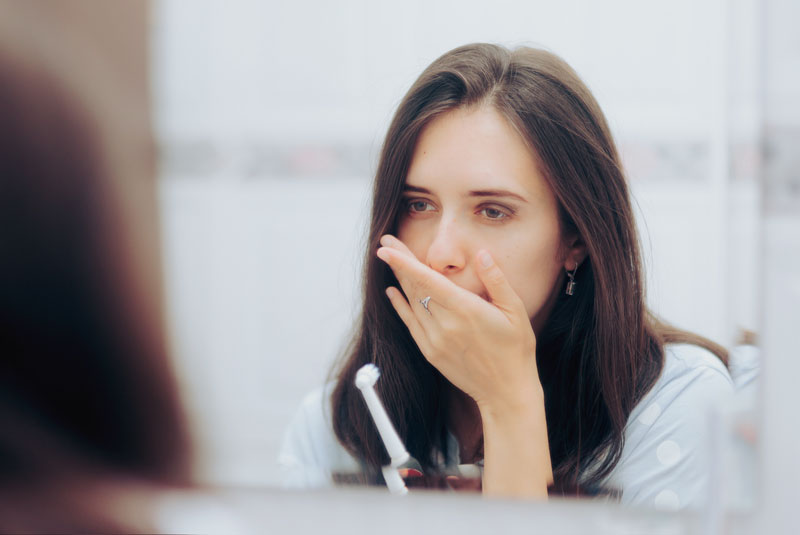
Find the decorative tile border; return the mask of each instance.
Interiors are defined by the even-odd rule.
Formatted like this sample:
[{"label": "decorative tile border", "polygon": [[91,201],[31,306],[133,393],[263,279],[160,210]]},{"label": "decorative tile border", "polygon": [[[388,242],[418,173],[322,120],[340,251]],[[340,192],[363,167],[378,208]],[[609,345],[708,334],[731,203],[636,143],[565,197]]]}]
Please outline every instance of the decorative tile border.
[{"label": "decorative tile border", "polygon": [[[183,139],[178,141],[162,142],[160,149],[162,176],[203,179],[227,176],[239,177],[244,180],[338,177],[363,177],[368,180],[373,175],[379,148],[366,143],[312,144],[248,143],[225,145],[206,139]],[[686,141],[647,141],[629,140],[619,143],[620,151],[627,174],[632,181],[684,181],[701,182],[708,179],[710,168],[710,150],[707,140],[698,139]],[[759,150],[757,145],[744,143],[732,147],[730,169],[733,179],[739,179],[757,176]]]},{"label": "decorative tile border", "polygon": [[260,143],[256,142],[227,146],[202,139],[161,143],[160,151],[161,175],[165,177],[189,177],[201,179],[222,176],[236,176],[245,180],[278,178],[361,177],[372,177],[377,151],[367,144],[305,144],[283,145],[275,143]]},{"label": "decorative tile border", "polygon": [[790,127],[769,127],[765,128],[764,143],[764,209],[767,214],[789,214],[800,215],[800,126]]}]

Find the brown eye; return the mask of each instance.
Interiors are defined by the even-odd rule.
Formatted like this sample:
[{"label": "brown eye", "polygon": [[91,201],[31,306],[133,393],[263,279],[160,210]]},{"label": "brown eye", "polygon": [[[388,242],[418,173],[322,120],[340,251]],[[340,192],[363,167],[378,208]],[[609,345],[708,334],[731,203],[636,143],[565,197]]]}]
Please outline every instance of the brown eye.
[{"label": "brown eye", "polygon": [[429,211],[433,209],[432,205],[428,202],[423,200],[413,200],[408,202],[407,206],[408,212],[424,212]]},{"label": "brown eye", "polygon": [[479,212],[482,214],[488,219],[493,220],[500,220],[504,219],[508,217],[507,213],[497,208],[491,207],[485,207]]}]

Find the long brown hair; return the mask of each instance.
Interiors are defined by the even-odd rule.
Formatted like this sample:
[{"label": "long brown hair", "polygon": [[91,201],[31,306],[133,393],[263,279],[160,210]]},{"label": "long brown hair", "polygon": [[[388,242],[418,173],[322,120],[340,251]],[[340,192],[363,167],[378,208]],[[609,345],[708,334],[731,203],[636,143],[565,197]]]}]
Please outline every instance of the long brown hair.
[{"label": "long brown hair", "polygon": [[371,361],[381,368],[380,394],[411,454],[425,467],[434,467],[434,451],[445,452],[446,432],[441,388],[446,379],[428,363],[385,296],[385,287],[398,284],[389,268],[374,256],[381,235],[395,232],[405,179],[420,131],[434,118],[453,109],[480,104],[493,106],[518,131],[540,163],[541,171],[557,199],[562,232],[578,236],[586,245],[587,257],[576,274],[577,290],[574,296],[561,295],[537,341],[537,365],[544,390],[550,449],[556,489],[563,490],[595,487],[617,464],[622,450],[625,424],[633,408],[654,384],[663,367],[664,343],[682,341],[701,344],[725,359],[724,349],[695,335],[674,329],[654,318],[646,308],[640,253],[628,188],[610,131],[598,104],[575,72],[555,54],[531,48],[508,49],[490,44],[473,44],[454,49],[433,62],[419,77],[403,99],[388,130],[377,169],[365,265],[363,308],[358,328],[341,368],[332,398],[334,430],[342,444],[369,467],[387,463],[388,457],[352,382],[359,367]]},{"label": "long brown hair", "polygon": [[[56,74],[0,47],[0,492],[11,493],[20,486],[45,488],[59,482],[101,474],[140,478],[160,483],[183,484],[189,479],[188,434],[166,350],[160,310],[155,310],[148,279],[139,269],[117,181],[110,174],[97,123],[75,90]],[[1,515],[3,529],[10,529],[7,516]]]}]

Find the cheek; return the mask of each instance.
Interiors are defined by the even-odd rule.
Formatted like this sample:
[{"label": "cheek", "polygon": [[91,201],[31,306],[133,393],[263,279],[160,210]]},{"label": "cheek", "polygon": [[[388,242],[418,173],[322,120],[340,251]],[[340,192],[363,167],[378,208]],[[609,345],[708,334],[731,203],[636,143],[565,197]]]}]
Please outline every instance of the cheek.
[{"label": "cheek", "polygon": [[394,233],[396,237],[405,243],[410,233],[410,226],[407,219],[400,217],[396,226],[395,232]]},{"label": "cheek", "polygon": [[558,272],[552,269],[542,269],[542,266],[538,266],[538,269],[532,269],[523,274],[509,279],[512,287],[524,303],[528,315],[531,319],[540,312],[552,294],[554,286],[558,276]]},{"label": "cheek", "polygon": [[558,242],[552,242],[544,246],[523,248],[519,249],[522,253],[506,257],[502,263],[498,262],[514,290],[523,302],[530,318],[533,319],[545,306],[553,292],[560,274],[561,264],[558,258],[559,251]]},{"label": "cheek", "polygon": [[398,224],[396,232],[396,237],[408,247],[418,260],[422,260],[429,241],[424,226],[418,221],[411,221],[407,219]]}]

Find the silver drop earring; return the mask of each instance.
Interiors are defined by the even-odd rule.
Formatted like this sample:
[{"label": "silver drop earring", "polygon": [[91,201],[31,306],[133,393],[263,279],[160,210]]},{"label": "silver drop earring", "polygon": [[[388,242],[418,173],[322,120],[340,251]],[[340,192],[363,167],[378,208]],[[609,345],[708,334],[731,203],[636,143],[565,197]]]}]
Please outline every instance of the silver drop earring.
[{"label": "silver drop earring", "polygon": [[567,284],[565,294],[571,296],[574,294],[575,285],[576,285],[574,278],[579,265],[576,263],[575,267],[571,272],[567,271],[567,275],[570,279]]}]

